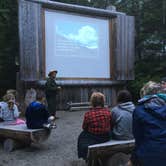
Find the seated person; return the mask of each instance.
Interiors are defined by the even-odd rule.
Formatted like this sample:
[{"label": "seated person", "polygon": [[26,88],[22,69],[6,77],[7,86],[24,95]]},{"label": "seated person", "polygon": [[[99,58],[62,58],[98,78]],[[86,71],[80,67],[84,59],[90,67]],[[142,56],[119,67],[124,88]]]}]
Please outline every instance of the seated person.
[{"label": "seated person", "polygon": [[91,95],[90,102],[92,107],[89,111],[85,113],[83,122],[82,126],[83,130],[79,136],[78,141],[78,157],[84,159],[85,161],[87,157],[88,147],[90,145],[101,143],[108,141],[110,139],[111,121],[111,114],[109,110],[110,109],[104,108],[105,97],[102,93],[96,92],[95,92]]},{"label": "seated person", "polygon": [[12,100],[14,100],[16,105],[17,105],[18,108],[19,106],[19,104],[16,100],[17,95],[17,91],[14,89],[8,89],[6,92],[6,94],[10,95],[11,93],[14,97],[14,99]]},{"label": "seated person", "polygon": [[1,111],[0,112],[0,118],[4,121],[11,121],[16,120],[19,116],[19,112],[17,107],[15,103],[14,96],[15,95],[10,94],[6,94],[3,98],[4,101],[2,102],[0,102]]},{"label": "seated person", "polygon": [[166,94],[163,93],[163,86],[157,83],[150,81],[149,82],[145,84],[143,88],[141,89],[140,94],[142,98],[138,101],[138,105],[134,111],[133,114],[133,133],[135,140],[135,148],[133,154],[132,152],[131,162],[128,163],[128,165],[150,166],[165,166],[166,164],[166,159],[165,155],[166,149],[166,100],[165,96]]},{"label": "seated person", "polygon": [[125,90],[120,90],[117,97],[117,101],[118,105],[111,110],[112,114],[112,127],[113,127],[112,131],[112,135],[113,139],[122,140],[126,140],[133,139],[132,128],[132,120],[133,112],[135,108],[134,104],[133,104],[131,95],[129,91]]},{"label": "seated person", "polygon": [[37,129],[45,127],[47,128],[56,127],[54,126],[49,126],[52,124],[48,124],[49,119],[51,121],[55,119],[53,117],[49,118],[49,113],[44,104],[45,98],[44,93],[40,92],[37,92],[36,97],[36,101],[33,102],[29,104],[29,105],[26,110],[25,114],[27,127],[31,129]]}]

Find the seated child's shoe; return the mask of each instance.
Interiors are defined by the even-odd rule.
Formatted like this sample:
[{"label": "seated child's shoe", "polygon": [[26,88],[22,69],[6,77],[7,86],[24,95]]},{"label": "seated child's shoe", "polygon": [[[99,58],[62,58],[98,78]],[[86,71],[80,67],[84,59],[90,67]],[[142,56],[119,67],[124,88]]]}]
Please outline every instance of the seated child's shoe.
[{"label": "seated child's shoe", "polygon": [[55,116],[55,119],[59,119],[59,117]]},{"label": "seated child's shoe", "polygon": [[57,127],[55,124],[54,125],[50,125],[50,129],[56,129]]},{"label": "seated child's shoe", "polygon": [[50,129],[51,125],[52,124],[47,123],[42,125],[44,126],[42,127],[49,129]]},{"label": "seated child's shoe", "polygon": [[55,117],[54,116],[50,116],[48,119],[48,123],[52,124],[51,125],[55,124]]},{"label": "seated child's shoe", "polygon": [[54,116],[50,116],[48,119],[48,122],[51,123],[54,121],[55,121],[55,117]]}]

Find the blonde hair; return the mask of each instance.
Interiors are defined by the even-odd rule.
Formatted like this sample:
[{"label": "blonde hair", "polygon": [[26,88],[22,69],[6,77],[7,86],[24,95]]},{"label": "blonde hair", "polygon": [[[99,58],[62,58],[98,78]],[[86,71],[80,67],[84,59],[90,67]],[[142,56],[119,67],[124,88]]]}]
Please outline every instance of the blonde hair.
[{"label": "blonde hair", "polygon": [[9,93],[3,96],[3,101],[7,102],[11,100],[15,100],[15,96],[11,93]]},{"label": "blonde hair", "polygon": [[145,84],[144,85],[141,89],[140,92],[140,97],[142,97],[146,95],[152,95],[158,93],[160,93],[162,90],[161,85],[159,83],[152,81],[150,81]]},{"label": "blonde hair", "polygon": [[105,98],[104,94],[103,94],[99,92],[96,92],[92,93],[90,100],[90,102],[92,106],[92,107],[96,107],[101,106],[99,107],[104,107]]},{"label": "blonde hair", "polygon": [[6,94],[13,94],[16,98],[17,92],[15,89],[8,89],[6,92]]}]

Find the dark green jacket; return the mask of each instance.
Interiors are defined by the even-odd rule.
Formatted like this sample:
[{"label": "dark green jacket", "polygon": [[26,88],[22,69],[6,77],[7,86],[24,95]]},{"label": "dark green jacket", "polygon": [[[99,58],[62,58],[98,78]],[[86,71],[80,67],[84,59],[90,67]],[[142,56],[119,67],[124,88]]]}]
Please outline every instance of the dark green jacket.
[{"label": "dark green jacket", "polygon": [[57,85],[55,80],[51,78],[48,78],[45,84],[45,88],[46,98],[52,97],[56,97],[57,91]]}]

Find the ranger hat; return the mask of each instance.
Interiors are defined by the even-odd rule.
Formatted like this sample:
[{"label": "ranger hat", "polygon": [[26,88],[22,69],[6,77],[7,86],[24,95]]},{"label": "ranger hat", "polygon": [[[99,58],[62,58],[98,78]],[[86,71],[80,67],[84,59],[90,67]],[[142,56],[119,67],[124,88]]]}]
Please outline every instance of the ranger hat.
[{"label": "ranger hat", "polygon": [[57,75],[58,71],[56,70],[51,70],[48,74],[48,76],[50,76],[54,73],[56,73]]}]

